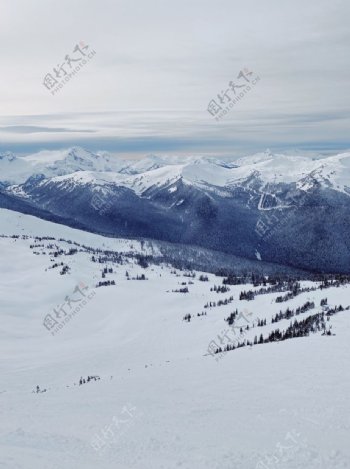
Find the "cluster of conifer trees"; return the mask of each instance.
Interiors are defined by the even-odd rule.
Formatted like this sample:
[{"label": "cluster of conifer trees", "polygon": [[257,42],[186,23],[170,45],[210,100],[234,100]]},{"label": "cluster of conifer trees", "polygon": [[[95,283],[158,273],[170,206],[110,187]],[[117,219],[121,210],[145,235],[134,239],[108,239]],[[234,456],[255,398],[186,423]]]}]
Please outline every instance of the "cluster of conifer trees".
[{"label": "cluster of conifer trees", "polygon": [[[339,305],[324,311],[311,315],[304,319],[291,321],[289,326],[285,329],[281,330],[278,328],[268,333],[266,337],[261,333],[259,337],[255,336],[254,340],[245,339],[226,344],[224,347],[218,347],[215,352],[217,354],[237,349],[242,347],[287,340],[300,337],[306,337],[313,333],[322,332],[323,337],[332,335],[331,329],[332,325],[327,326],[331,316],[345,310],[350,310],[350,306],[345,308],[341,305]],[[305,312],[315,306],[314,303],[308,302],[298,309],[300,314]],[[233,324],[239,312],[236,310],[225,320],[231,325]],[[282,313],[288,316],[293,312],[293,315],[297,313],[289,309]],[[259,326],[266,325],[266,319],[257,321]],[[240,330],[241,336],[244,335],[244,331],[242,327]],[[288,317],[282,317],[276,320],[286,319]],[[247,325],[244,330],[249,330],[249,326]],[[326,301],[325,298],[322,302]]]}]

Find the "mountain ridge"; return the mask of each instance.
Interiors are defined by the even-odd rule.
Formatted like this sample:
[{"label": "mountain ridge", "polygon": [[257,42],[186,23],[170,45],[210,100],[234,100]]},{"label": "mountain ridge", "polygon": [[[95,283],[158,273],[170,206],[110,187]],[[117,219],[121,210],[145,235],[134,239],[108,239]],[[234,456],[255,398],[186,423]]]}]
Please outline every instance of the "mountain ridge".
[{"label": "mountain ridge", "polygon": [[10,199],[13,206],[34,214],[38,210],[89,230],[117,236],[142,237],[176,243],[194,245],[249,259],[259,259],[301,269],[326,272],[350,272],[350,246],[348,241],[350,228],[350,153],[343,153],[315,161],[302,156],[288,156],[267,151],[230,162],[208,157],[198,158],[175,157],[169,160],[153,155],[137,161],[124,163],[105,154],[94,154],[76,147],[67,151],[57,152],[45,166],[45,154],[31,156],[27,162],[27,174],[18,164],[26,157],[5,158],[5,164],[13,167],[14,180],[26,179],[21,182],[11,183],[3,172],[0,181],[0,206],[7,207]]}]

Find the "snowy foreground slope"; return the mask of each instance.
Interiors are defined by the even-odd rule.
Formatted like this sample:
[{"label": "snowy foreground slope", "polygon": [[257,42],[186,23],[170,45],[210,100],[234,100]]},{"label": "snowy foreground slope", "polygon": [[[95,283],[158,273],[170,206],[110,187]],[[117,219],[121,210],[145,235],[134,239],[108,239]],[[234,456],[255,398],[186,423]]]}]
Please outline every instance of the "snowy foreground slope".
[{"label": "snowy foreground slope", "polygon": [[[315,307],[298,316],[298,320],[322,311],[319,301],[327,297],[329,307],[350,305],[350,284],[319,290],[319,282],[303,281],[300,287],[309,289],[286,302],[276,303],[278,292],[259,295],[252,301],[238,300],[242,291],[260,289],[251,285],[229,285],[229,291],[218,293],[209,289],[222,285],[222,278],[211,274],[182,272],[164,264],[142,267],[138,254],[152,254],[152,248],[137,241],[109,239],[0,209],[0,315],[0,469],[69,469],[73,468],[172,469],[328,468],[350,468],[349,417],[350,374],[349,365],[350,310],[341,311],[330,318],[326,328],[334,334],[325,336],[319,331],[306,337],[239,348],[222,354],[208,353],[209,344],[233,333],[225,319],[236,309],[244,314],[234,323],[239,327],[251,326],[243,338],[253,340],[255,335],[266,335],[275,328],[270,319],[281,310],[298,308],[308,302],[315,302]],[[97,248],[114,252],[118,262],[92,262],[92,256],[98,257]],[[68,316],[76,311],[60,329],[45,327],[43,323],[48,314],[61,324],[65,317],[62,307]],[[207,303],[231,298],[227,305],[204,308]],[[275,324],[282,330],[288,327],[290,320],[285,319]],[[115,285],[96,287],[98,282],[114,281]],[[258,319],[267,318],[267,326],[257,327]],[[173,292],[188,287],[189,293]],[[113,269],[102,278],[102,270]],[[200,275],[208,276],[208,281],[200,281]],[[135,280],[144,274],[147,280]],[[189,323],[182,319],[191,314]],[[35,236],[56,239],[34,239]]]}]

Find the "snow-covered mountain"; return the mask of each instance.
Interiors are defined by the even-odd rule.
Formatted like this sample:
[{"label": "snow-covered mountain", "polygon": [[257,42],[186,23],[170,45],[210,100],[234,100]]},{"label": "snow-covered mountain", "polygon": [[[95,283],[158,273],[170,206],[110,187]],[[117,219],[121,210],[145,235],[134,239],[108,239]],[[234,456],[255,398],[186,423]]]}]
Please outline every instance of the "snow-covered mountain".
[{"label": "snow-covered mountain", "polygon": [[73,147],[65,150],[49,151],[44,150],[27,156],[17,156],[12,153],[8,152],[0,154],[0,163],[1,181],[8,183],[22,183],[31,176],[37,174],[43,174],[47,177],[52,177],[71,174],[77,171],[108,172],[112,172],[127,175],[136,175],[167,166],[178,165],[186,165],[189,160],[193,163],[201,163],[208,162],[229,167],[232,163],[226,163],[217,159],[204,157],[195,157],[173,156],[165,157],[154,155],[149,155],[144,158],[136,160],[125,160],[111,155],[107,152],[101,151],[94,153],[79,147]]},{"label": "snow-covered mountain", "polygon": [[0,184],[7,185],[13,183],[19,183],[25,180],[33,174],[33,169],[29,163],[25,159],[16,157],[13,153],[6,152],[4,153],[0,153],[0,172],[1,176]]},{"label": "snow-covered mountain", "polygon": [[182,178],[190,184],[215,188],[225,188],[239,184],[252,177],[258,178],[264,183],[301,183],[305,177],[313,177],[314,181],[323,184],[328,187],[349,193],[350,177],[350,153],[345,153],[321,159],[311,159],[307,157],[276,154],[267,151],[233,161],[206,157],[175,156],[163,157],[155,155],[150,155],[140,160],[123,160],[104,152],[93,153],[78,147],[74,147],[68,150],[54,151],[44,151],[23,157],[17,157],[12,153],[7,152],[0,155],[1,182],[23,182],[31,176],[37,174],[43,174],[47,177],[51,177],[68,175],[81,171],[89,171],[96,174],[95,178],[100,178],[99,173],[110,172],[123,175],[125,177],[117,179],[118,183],[124,179],[127,186],[135,186],[135,180],[142,183],[142,191],[154,186],[166,185],[168,181]]},{"label": "snow-covered mountain", "polygon": [[152,155],[140,160],[121,160],[105,152],[91,153],[78,147],[57,152],[42,152],[25,157],[5,156],[0,160],[1,181],[0,205],[29,213],[35,213],[45,217],[60,217],[63,223],[93,231],[121,236],[144,237],[201,246],[244,257],[291,265],[297,268],[338,271],[350,271],[349,237],[350,223],[350,152],[320,159],[274,154],[268,151],[236,160],[202,157],[163,157]]}]

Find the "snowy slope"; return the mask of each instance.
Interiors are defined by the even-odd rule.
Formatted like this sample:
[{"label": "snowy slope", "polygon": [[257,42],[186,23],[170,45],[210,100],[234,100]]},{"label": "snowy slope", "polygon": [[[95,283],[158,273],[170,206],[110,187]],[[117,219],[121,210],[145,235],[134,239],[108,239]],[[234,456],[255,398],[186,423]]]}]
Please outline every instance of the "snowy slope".
[{"label": "snowy slope", "polygon": [[124,252],[148,254],[155,254],[159,253],[156,246],[152,245],[148,242],[143,243],[143,248],[139,240],[130,240],[114,238],[109,238],[65,226],[60,224],[48,222],[35,217],[4,209],[0,209],[0,233],[7,236],[16,235],[27,235],[32,237],[39,236],[60,238],[76,242],[82,245],[87,245],[93,247],[98,247],[102,249],[109,249],[120,252]]},{"label": "snowy slope", "polygon": [[[320,300],[327,296],[329,305],[350,304],[349,286],[305,292],[282,305],[275,303],[276,293],[262,295],[251,301],[239,300],[239,292],[256,288],[251,285],[230,286],[229,292],[219,294],[209,290],[221,280],[210,273],[208,282],[199,281],[199,272],[194,279],[166,265],[141,268],[134,259],[125,257],[122,264],[106,263],[114,271],[105,278],[116,280],[116,285],[94,288],[105,265],[91,262],[91,254],[82,250],[73,255],[53,256],[50,252],[66,251],[72,246],[67,241],[129,253],[143,249],[134,242],[105,238],[2,210],[0,214],[0,235],[52,236],[56,240],[41,240],[0,237],[1,359],[0,412],[0,467],[6,469],[114,468],[119,469],[218,469],[279,467],[289,469],[337,469],[349,467],[350,457],[348,438],[350,426],[348,396],[350,391],[349,350],[350,316],[347,310],[331,318],[333,336],[325,337],[318,333],[302,338],[244,348],[229,352],[218,360],[208,353],[208,344],[227,329],[226,317],[235,309],[244,310],[254,325],[258,317],[270,318],[281,309],[300,306],[310,299],[317,306],[305,315],[319,311]],[[72,292],[81,283],[89,287],[86,293],[94,295],[54,337],[43,325],[43,318],[64,304],[69,311],[67,296],[76,299]],[[206,302],[231,297],[235,298],[229,305],[207,309],[207,315],[197,317]],[[97,374],[102,379],[78,386],[79,378]],[[68,274],[60,275],[54,263],[62,261],[70,267]],[[184,281],[189,286],[189,294],[174,293]],[[126,270],[131,278],[144,273],[148,281],[127,280]],[[272,329],[269,325],[251,330],[252,335]],[[185,314],[195,315],[189,323],[182,320]],[[319,285],[311,282],[303,282],[302,287]],[[32,393],[37,385],[46,392]]]},{"label": "snowy slope", "polygon": [[297,182],[301,181],[306,177],[311,175],[314,179],[327,186],[329,185],[336,190],[344,191],[345,188],[350,186],[350,152],[328,157],[323,159],[313,160],[309,158],[300,156],[291,156],[280,154],[273,154],[269,152],[265,152],[249,157],[243,158],[237,161],[239,168],[232,170],[233,174],[233,181],[238,179],[246,177],[256,171],[265,182],[271,183],[285,182],[283,183]]}]

